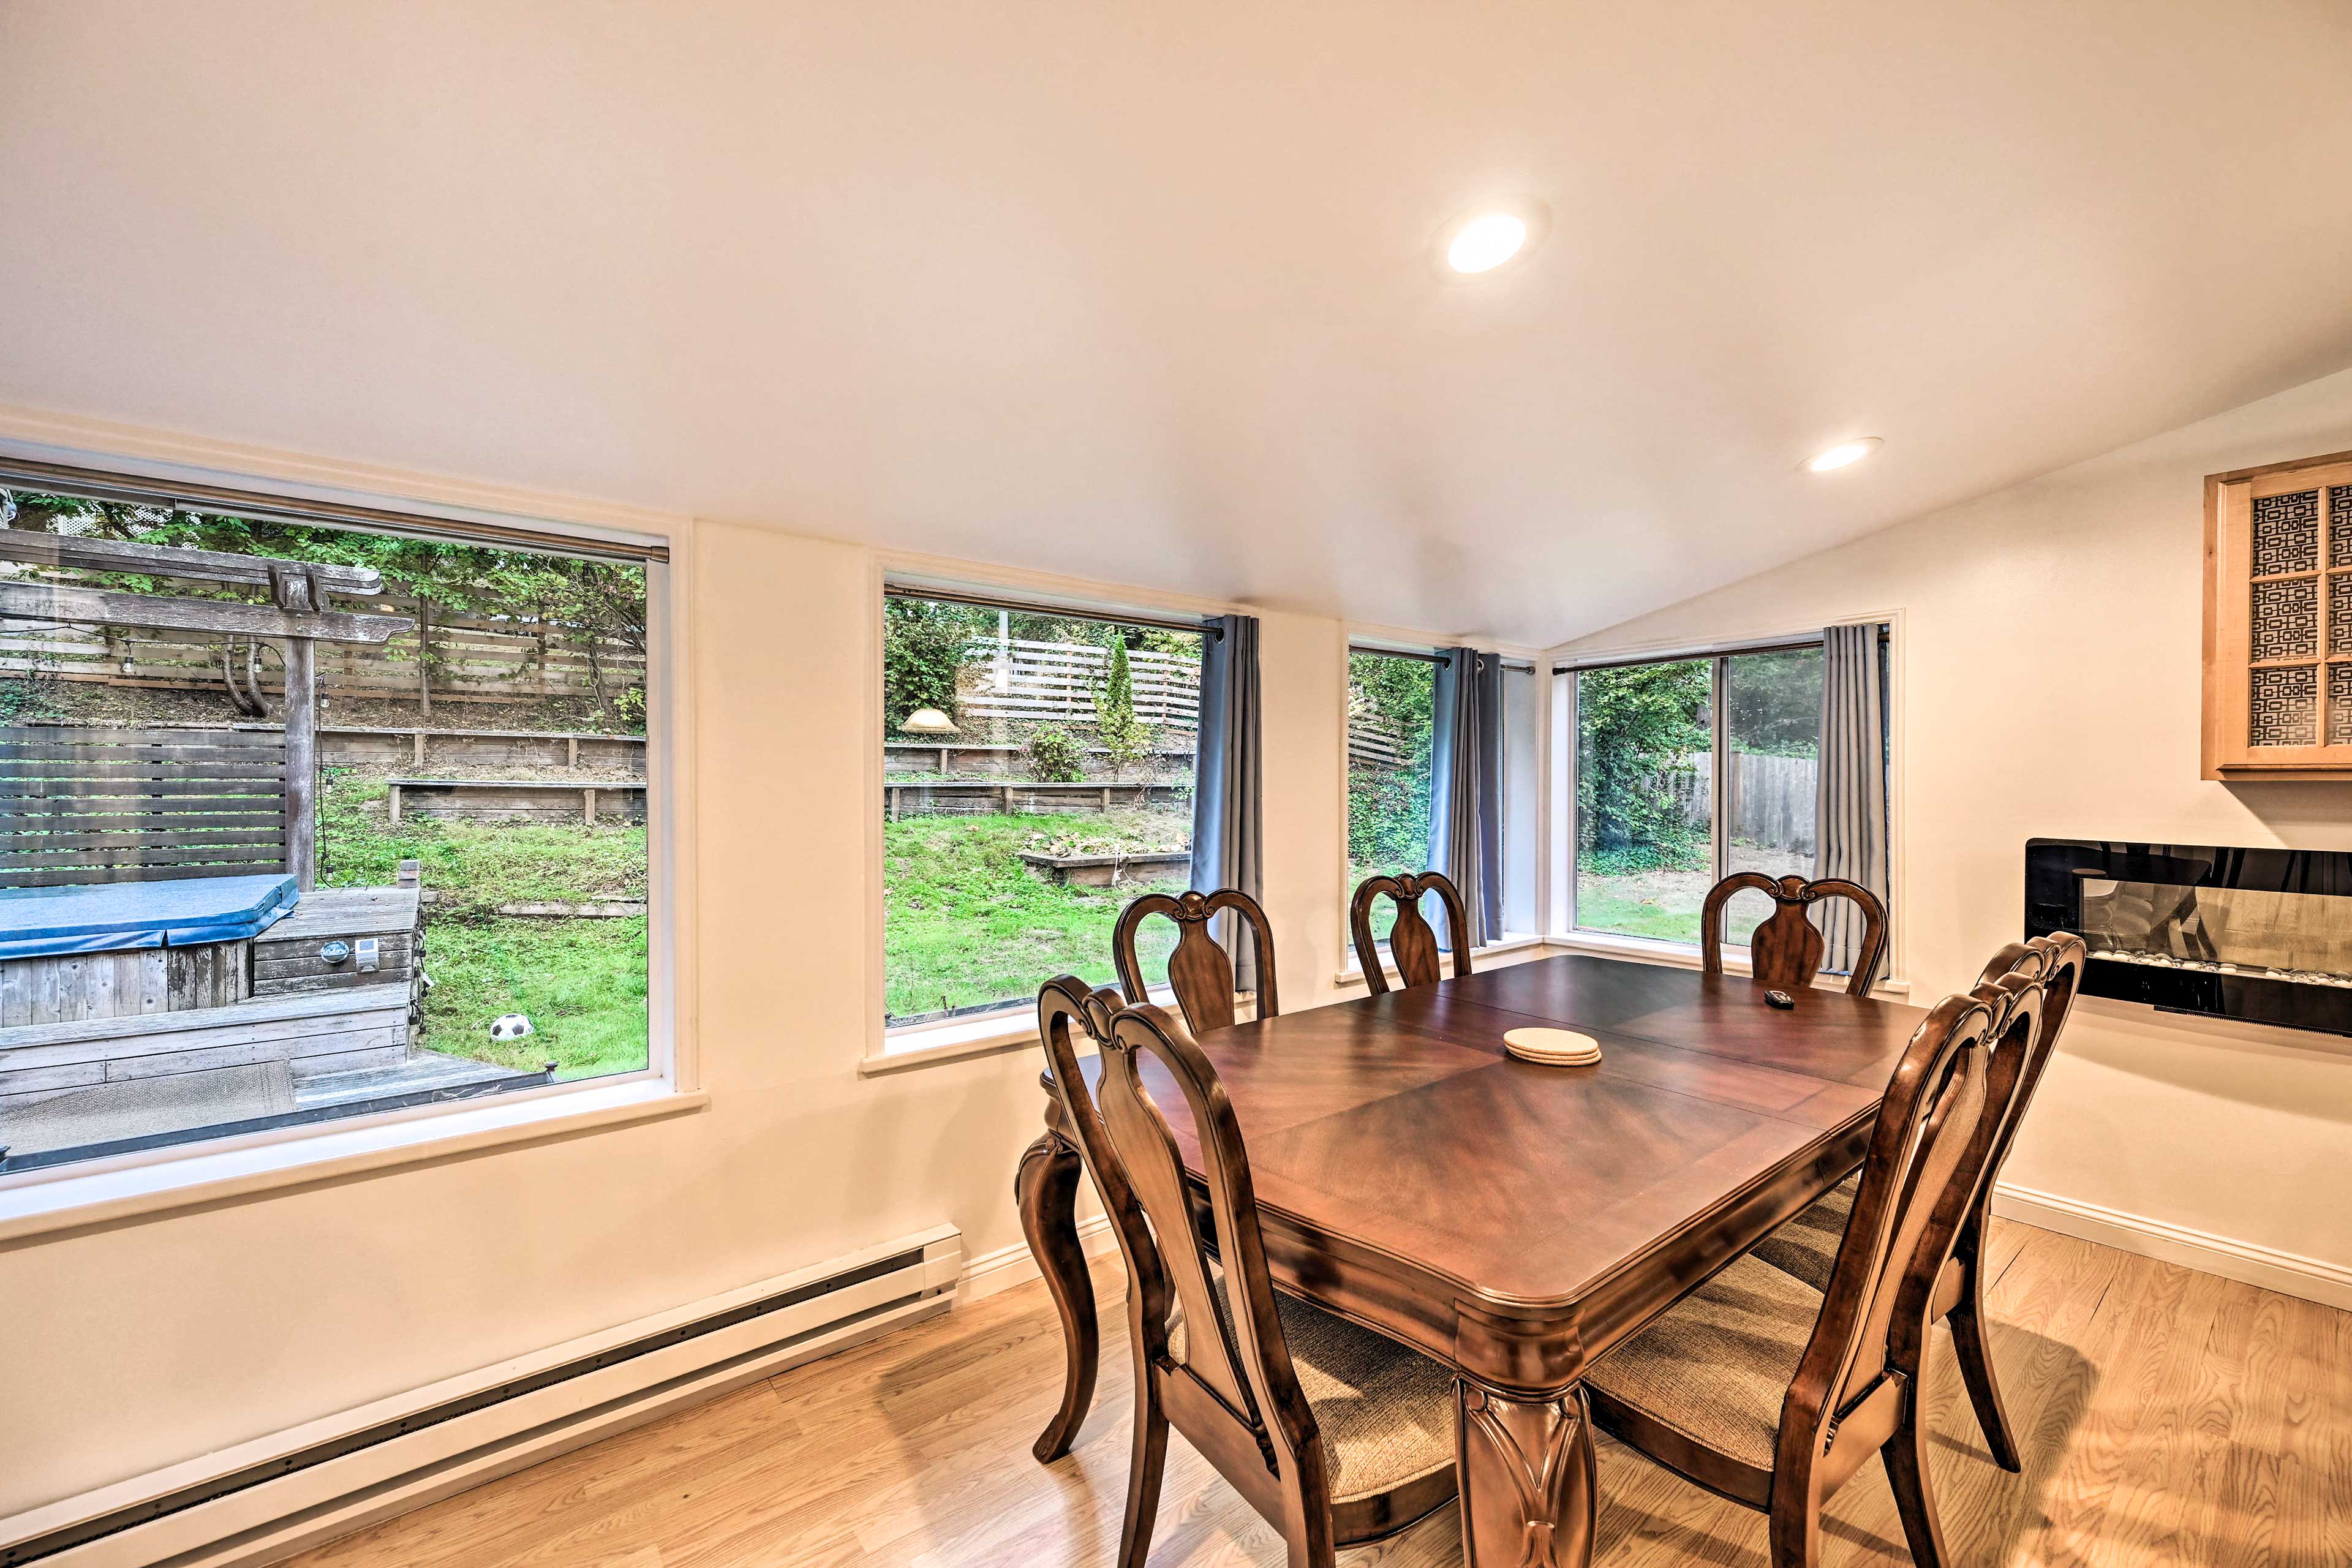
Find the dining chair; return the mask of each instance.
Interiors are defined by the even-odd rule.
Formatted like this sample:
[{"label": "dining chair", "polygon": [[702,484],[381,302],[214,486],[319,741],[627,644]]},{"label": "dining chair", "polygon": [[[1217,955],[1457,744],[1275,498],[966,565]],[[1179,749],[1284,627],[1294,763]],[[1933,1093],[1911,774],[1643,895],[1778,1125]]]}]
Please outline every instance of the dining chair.
[{"label": "dining chair", "polygon": [[1386,994],[1390,989],[1379,944],[1372,932],[1371,915],[1377,900],[1385,896],[1395,905],[1395,921],[1388,939],[1389,951],[1405,987],[1433,984],[1444,977],[1436,938],[1419,909],[1424,893],[1435,892],[1444,909],[1455,975],[1472,973],[1471,954],[1475,943],[1463,897],[1452,879],[1439,871],[1370,877],[1356,888],[1349,902],[1349,926],[1360,967],[1371,994]]},{"label": "dining chair", "polygon": [[[1990,1196],[2019,1126],[2058,1043],[2087,957],[2083,939],[2063,932],[2002,947],[1984,967],[1976,994],[1982,998],[2011,974],[2040,982],[2045,990],[2039,1025],[1999,1115],[1990,1153],[1932,1299],[1933,1317],[1949,1324],[1966,1387],[1992,1459],[2009,1472],[2021,1471],[2021,1457],[1995,1377],[1984,1327],[1982,1264]],[[1851,1179],[1772,1233],[1751,1254],[1817,1288],[1826,1288],[1854,1199],[1858,1177]]]},{"label": "dining chair", "polygon": [[1776,902],[1773,913],[1755,930],[1749,940],[1753,979],[1759,984],[1786,991],[1811,986],[1820,971],[1825,952],[1824,936],[1807,916],[1811,905],[1828,897],[1845,897],[1860,906],[1864,919],[1864,933],[1845,990],[1851,994],[1866,994],[1886,942],[1887,913],[1883,900],[1861,885],[1840,879],[1810,880],[1791,875],[1777,879],[1753,871],[1734,873],[1718,881],[1706,896],[1701,911],[1702,968],[1708,974],[1723,973],[1721,950],[1724,907],[1736,893],[1748,889],[1763,891]]},{"label": "dining chair", "polygon": [[1139,1005],[1150,1001],[1135,944],[1138,929],[1150,916],[1163,915],[1180,927],[1179,941],[1169,960],[1169,984],[1188,1026],[1197,1033],[1233,1026],[1238,1017],[1234,963],[1208,930],[1217,913],[1230,910],[1249,929],[1255,959],[1255,1016],[1271,1017],[1279,1014],[1274,936],[1266,915],[1255,899],[1235,889],[1222,889],[1207,894],[1191,890],[1176,895],[1144,893],[1122,909],[1113,931],[1114,961],[1127,1003]]},{"label": "dining chair", "polygon": [[[1082,1133],[1129,1275],[1128,1313],[1135,1382],[1132,1461],[1118,1557],[1119,1568],[1143,1568],[1154,1530],[1169,1429],[1172,1425],[1285,1539],[1292,1568],[1330,1568],[1337,1549],[1387,1538],[1445,1505],[1457,1495],[1453,1369],[1272,1288],[1248,1162],[1234,1113],[1213,1068],[1179,1016],[1155,1005],[1129,1006],[1108,1021],[1098,1097],[1087,1106],[1068,1025],[1100,1005],[1076,982],[1055,982],[1041,997],[1041,1019],[1065,1112]],[[1184,1100],[1205,1173],[1205,1206],[1191,1192],[1171,1129],[1143,1080],[1148,1058]]]},{"label": "dining chair", "polygon": [[2044,1003],[2041,982],[2011,975],[1986,995],[1949,996],[1932,1009],[1907,1046],[1874,1124],[1854,1203],[1825,1292],[1746,1253],[1594,1365],[1586,1382],[1596,1420],[1613,1436],[1709,1489],[1769,1514],[1772,1568],[1811,1568],[1819,1562],[1822,1502],[1875,1454],[1884,1462],[1915,1563],[1940,1568],[1948,1561],[1932,1494],[1919,1372],[1935,1288],[1992,1143],[1999,1110]]}]

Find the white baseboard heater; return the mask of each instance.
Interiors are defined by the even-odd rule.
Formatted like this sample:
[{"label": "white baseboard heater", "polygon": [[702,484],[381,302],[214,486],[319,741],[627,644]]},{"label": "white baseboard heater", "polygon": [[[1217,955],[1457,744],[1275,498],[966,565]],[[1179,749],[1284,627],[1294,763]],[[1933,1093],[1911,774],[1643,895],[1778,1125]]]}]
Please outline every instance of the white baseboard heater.
[{"label": "white baseboard heater", "polygon": [[475,1372],[0,1521],[0,1568],[253,1568],[778,1372],[950,1310],[963,1267],[961,1233],[943,1226]]}]

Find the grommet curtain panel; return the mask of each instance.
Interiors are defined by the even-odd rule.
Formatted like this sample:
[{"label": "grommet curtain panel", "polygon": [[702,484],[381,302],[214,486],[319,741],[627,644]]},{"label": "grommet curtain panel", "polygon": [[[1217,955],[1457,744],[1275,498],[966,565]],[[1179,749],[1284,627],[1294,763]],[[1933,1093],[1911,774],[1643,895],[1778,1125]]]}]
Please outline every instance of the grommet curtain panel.
[{"label": "grommet curtain panel", "polygon": [[[1229,887],[1263,900],[1262,715],[1259,662],[1259,622],[1255,616],[1229,615],[1215,621],[1223,635],[1204,638],[1200,699],[1191,887],[1203,893]],[[1219,915],[1217,937],[1234,959],[1236,985],[1244,991],[1256,989],[1255,943],[1241,939],[1230,913]]]},{"label": "grommet curtain panel", "polygon": [[[1816,878],[1844,878],[1889,900],[1886,707],[1880,652],[1881,627],[1874,624],[1826,627],[1823,634],[1823,677],[1817,807]],[[1850,900],[1833,899],[1816,906],[1815,914],[1825,938],[1824,969],[1850,974],[1865,930],[1862,912]]]},{"label": "grommet curtain panel", "polygon": [[[1479,943],[1491,942],[1502,935],[1500,854],[1502,756],[1502,658],[1464,647],[1448,650],[1446,661],[1438,667],[1433,685],[1429,866],[1449,877],[1461,891]],[[1450,942],[1450,928],[1441,919],[1434,921],[1444,942]]]}]

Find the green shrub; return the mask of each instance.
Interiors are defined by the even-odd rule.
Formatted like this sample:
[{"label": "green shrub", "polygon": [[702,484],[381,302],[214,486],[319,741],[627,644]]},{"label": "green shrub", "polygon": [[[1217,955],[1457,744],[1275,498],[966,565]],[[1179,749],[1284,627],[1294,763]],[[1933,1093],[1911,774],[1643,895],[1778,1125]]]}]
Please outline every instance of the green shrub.
[{"label": "green shrub", "polygon": [[1023,759],[1034,780],[1045,783],[1078,783],[1084,779],[1083,750],[1078,740],[1058,725],[1045,725],[1033,731],[1023,747]]},{"label": "green shrub", "polygon": [[893,733],[910,712],[928,706],[955,717],[960,673],[971,656],[971,638],[980,625],[979,612],[961,605],[893,595],[885,600],[885,716],[887,728]]},{"label": "green shrub", "polygon": [[1106,752],[1113,778],[1122,777],[1129,766],[1150,754],[1153,731],[1139,720],[1134,710],[1131,669],[1124,640],[1112,643],[1109,670],[1105,683],[1093,693],[1097,713],[1097,740]]}]

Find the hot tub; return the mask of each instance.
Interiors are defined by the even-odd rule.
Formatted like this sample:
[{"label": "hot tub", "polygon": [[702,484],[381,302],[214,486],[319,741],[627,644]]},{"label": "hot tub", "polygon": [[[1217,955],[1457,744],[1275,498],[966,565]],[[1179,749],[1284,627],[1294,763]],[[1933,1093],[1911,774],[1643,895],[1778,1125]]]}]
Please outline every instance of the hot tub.
[{"label": "hot tub", "polygon": [[0,890],[0,960],[194,946],[250,940],[291,911],[300,897],[296,880],[289,876],[258,875]]}]

